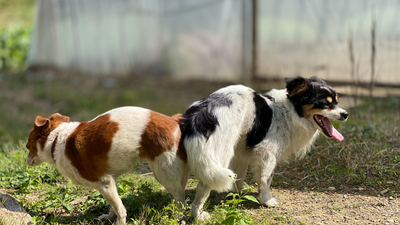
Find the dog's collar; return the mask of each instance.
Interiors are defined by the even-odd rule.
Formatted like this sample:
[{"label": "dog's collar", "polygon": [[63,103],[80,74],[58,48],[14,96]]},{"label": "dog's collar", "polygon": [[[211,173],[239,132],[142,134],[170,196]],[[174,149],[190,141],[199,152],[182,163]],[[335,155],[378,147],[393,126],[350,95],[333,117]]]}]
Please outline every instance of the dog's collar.
[{"label": "dog's collar", "polygon": [[59,135],[57,135],[52,145],[51,150],[51,155],[54,162],[55,164],[56,162],[54,156],[55,147],[57,142],[58,136]]}]

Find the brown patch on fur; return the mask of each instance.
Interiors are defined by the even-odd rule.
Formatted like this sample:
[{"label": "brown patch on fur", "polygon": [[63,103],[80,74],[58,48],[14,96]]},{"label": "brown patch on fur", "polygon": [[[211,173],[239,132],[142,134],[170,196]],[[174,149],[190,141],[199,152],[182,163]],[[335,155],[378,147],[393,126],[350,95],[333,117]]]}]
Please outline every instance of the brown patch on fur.
[{"label": "brown patch on fur", "polygon": [[119,123],[110,120],[110,114],[106,114],[96,118],[95,120],[88,122],[82,122],[69,137],[66,142],[66,147],[65,154],[70,159],[72,164],[78,171],[81,177],[90,181],[95,182],[100,181],[101,177],[105,175],[109,169],[108,160],[108,152],[110,151],[114,136],[119,129]]},{"label": "brown patch on fur", "polygon": [[332,103],[333,99],[331,97],[327,97],[326,100],[330,103]]},{"label": "brown patch on fur", "polygon": [[26,146],[26,147],[29,151],[29,153],[31,156],[32,157],[36,157],[37,155],[37,148],[36,144],[38,140],[40,137],[36,129],[32,129],[29,135],[28,140]]},{"label": "brown patch on fur", "polygon": [[304,92],[308,90],[309,86],[309,84],[305,81],[300,82],[302,83],[297,84],[297,86],[295,87],[288,93],[289,97],[292,97],[296,95]]},{"label": "brown patch on fur", "polygon": [[179,113],[177,114],[176,114],[172,116],[171,117],[177,121],[179,122],[180,119],[183,118],[183,114]]},{"label": "brown patch on fur", "polygon": [[323,111],[325,110],[321,109],[314,109],[314,104],[307,104],[302,106],[303,112],[304,117],[308,119],[312,117],[314,114],[318,114]]},{"label": "brown patch on fur", "polygon": [[51,155],[54,162],[55,162],[54,155],[55,147],[57,143],[58,136],[58,134],[53,142],[51,149]]},{"label": "brown patch on fur", "polygon": [[[141,137],[141,141],[139,151],[139,158],[146,158],[150,160],[154,160],[158,156],[163,153],[171,150],[175,146],[179,146],[180,138],[181,134],[178,123],[179,115],[175,115],[171,117],[152,111],[151,110],[148,124]],[[175,133],[178,128],[178,137],[175,137]],[[178,151],[178,156],[180,155]]]},{"label": "brown patch on fur", "polygon": [[68,116],[62,116],[61,114],[57,113],[53,114],[50,118],[50,122],[51,120],[54,124],[54,126],[58,127],[59,124],[64,123],[62,122],[68,123],[70,120]]},{"label": "brown patch on fur", "polygon": [[[177,153],[177,155],[182,161],[187,162],[187,155],[186,150],[184,146],[183,142],[179,141],[179,145]],[[174,118],[178,123],[179,125],[181,118],[182,120],[183,116],[182,114],[176,114],[171,117]],[[181,130],[179,133],[179,139],[181,139]]]},{"label": "brown patch on fur", "polygon": [[338,96],[336,94],[335,99],[337,103],[338,100]]},{"label": "brown patch on fur", "polygon": [[26,145],[26,148],[30,150],[30,154],[35,157],[37,156],[37,143],[39,143],[42,150],[47,140],[48,135],[62,123],[65,122],[69,122],[69,117],[56,113],[51,116],[50,119],[44,118],[40,116],[37,116],[34,123],[34,127],[31,131],[29,135],[28,141]]}]

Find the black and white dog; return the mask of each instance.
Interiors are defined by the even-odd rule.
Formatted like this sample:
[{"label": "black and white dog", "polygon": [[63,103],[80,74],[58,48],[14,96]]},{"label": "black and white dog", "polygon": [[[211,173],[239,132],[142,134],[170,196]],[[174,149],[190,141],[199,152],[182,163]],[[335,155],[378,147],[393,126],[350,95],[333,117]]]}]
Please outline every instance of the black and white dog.
[{"label": "black and white dog", "polygon": [[234,173],[240,179],[237,183],[238,187],[242,189],[249,164],[258,183],[259,199],[260,204],[273,207],[280,204],[280,199],[271,196],[269,190],[275,167],[279,161],[287,159],[291,154],[304,155],[315,140],[319,132],[328,137],[333,137],[342,142],[343,137],[331,124],[330,119],[345,121],[349,114],[343,109],[338,107],[338,96],[336,91],[319,78],[313,77],[308,79],[297,77],[286,82],[286,89],[278,90],[272,90],[265,94],[258,93],[250,88],[240,85],[229,86],[216,91],[206,98],[192,104],[185,114],[181,124],[183,142],[187,152],[187,158],[191,171],[199,179],[195,199],[192,205],[192,215],[201,220],[207,219],[209,215],[201,210],[209,195],[211,190],[226,191],[232,188]]}]

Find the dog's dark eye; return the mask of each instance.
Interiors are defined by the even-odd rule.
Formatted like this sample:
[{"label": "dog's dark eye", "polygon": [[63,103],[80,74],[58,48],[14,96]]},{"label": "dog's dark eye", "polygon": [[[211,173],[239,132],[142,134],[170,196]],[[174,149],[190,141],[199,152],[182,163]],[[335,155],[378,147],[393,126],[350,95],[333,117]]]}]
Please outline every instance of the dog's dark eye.
[{"label": "dog's dark eye", "polygon": [[332,101],[327,100],[325,101],[324,108],[327,109],[333,109],[334,108],[334,104],[331,99],[331,98],[329,99]]},{"label": "dog's dark eye", "polygon": [[330,108],[329,104],[317,104],[319,105],[315,105],[314,108],[319,109],[330,109]]}]

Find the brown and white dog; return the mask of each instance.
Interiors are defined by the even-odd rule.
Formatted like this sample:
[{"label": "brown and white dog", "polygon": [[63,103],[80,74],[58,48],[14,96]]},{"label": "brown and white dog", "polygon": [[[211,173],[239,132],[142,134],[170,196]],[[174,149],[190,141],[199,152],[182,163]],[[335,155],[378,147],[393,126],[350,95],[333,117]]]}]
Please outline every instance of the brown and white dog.
[{"label": "brown and white dog", "polygon": [[97,189],[112,207],[109,214],[101,216],[100,219],[109,218],[115,213],[117,217],[117,224],[124,224],[126,220],[126,210],[118,194],[116,186],[116,180],[119,175],[130,172],[139,160],[146,160],[158,181],[163,185],[176,201],[184,203],[184,193],[189,174],[189,170],[186,161],[186,154],[184,148],[179,147],[181,133],[178,121],[182,115],[178,114],[171,117],[146,109],[138,107],[120,107],[107,112],[88,122],[69,122],[69,117],[55,113],[48,119],[37,116],[26,146],[30,151],[26,159],[26,163],[31,166],[36,166],[44,162],[56,166],[61,173],[73,181],[73,183]]}]

